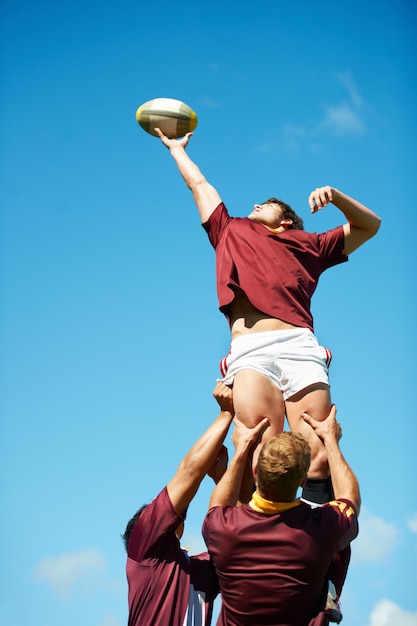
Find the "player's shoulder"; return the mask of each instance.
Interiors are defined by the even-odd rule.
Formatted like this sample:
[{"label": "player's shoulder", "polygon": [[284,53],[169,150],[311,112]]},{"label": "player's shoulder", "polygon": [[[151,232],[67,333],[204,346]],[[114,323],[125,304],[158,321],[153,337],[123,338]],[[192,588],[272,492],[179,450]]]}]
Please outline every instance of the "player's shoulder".
[{"label": "player's shoulder", "polygon": [[322,506],[322,508],[327,507],[331,507],[332,510],[336,510],[344,516],[348,518],[354,515],[357,516],[357,512],[355,506],[350,500],[346,499],[338,499],[329,502]]}]

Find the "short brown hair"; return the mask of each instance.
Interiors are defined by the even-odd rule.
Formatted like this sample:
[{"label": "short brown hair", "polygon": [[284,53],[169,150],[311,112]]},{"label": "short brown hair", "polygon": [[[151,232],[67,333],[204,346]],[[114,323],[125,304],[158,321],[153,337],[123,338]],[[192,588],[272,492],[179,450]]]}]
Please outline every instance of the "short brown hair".
[{"label": "short brown hair", "polygon": [[273,203],[278,204],[282,210],[284,218],[292,220],[292,224],[288,229],[293,229],[304,230],[303,221],[294,211],[291,206],[279,199],[272,197],[261,204]]},{"label": "short brown hair", "polygon": [[303,436],[297,433],[289,432],[284,432],[268,440],[261,449],[256,469],[257,485],[260,495],[269,500],[276,501],[290,501],[294,499],[298,488],[307,474],[310,465],[311,455],[311,448]]}]

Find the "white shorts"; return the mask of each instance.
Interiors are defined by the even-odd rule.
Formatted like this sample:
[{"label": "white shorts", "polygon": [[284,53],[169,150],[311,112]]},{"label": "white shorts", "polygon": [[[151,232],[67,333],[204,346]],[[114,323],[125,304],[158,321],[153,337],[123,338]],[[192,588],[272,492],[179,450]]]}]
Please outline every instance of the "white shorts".
[{"label": "white shorts", "polygon": [[309,329],[297,328],[298,329],[258,332],[240,336],[232,341],[229,353],[220,363],[220,370],[225,384],[231,386],[237,372],[244,369],[252,369],[263,374],[280,389],[285,400],[309,386],[319,382],[329,385],[328,370],[332,356],[331,352],[326,347],[320,346],[316,337]]}]

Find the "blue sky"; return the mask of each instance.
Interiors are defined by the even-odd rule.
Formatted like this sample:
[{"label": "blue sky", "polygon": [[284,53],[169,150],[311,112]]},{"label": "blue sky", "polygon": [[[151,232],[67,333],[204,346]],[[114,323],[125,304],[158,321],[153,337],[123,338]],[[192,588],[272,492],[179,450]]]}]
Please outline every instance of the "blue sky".
[{"label": "blue sky", "polygon": [[[200,225],[194,203],[165,148],[135,123],[136,107],[155,96],[183,99],[197,112],[200,121],[188,151],[221,194],[233,215],[246,216],[254,203],[276,194],[291,204],[304,219],[306,229],[321,232],[344,221],[334,206],[310,216],[306,198],[314,187],[330,184],[361,200],[383,217],[380,232],[345,264],[324,274],[313,301],[316,335],[334,354],[331,370],[332,394],[344,432],[342,448],[361,482],[363,509],[343,598],[344,626],[417,626],[417,514],[415,460],[416,433],[415,386],[416,255],[414,239],[416,151],[416,6],[404,0],[347,3],[267,0],[262,3],[205,1],[189,6],[162,1],[149,5],[127,1],[57,3],[48,1],[4,0],[0,13],[1,93],[1,396],[0,467],[2,582],[0,597],[0,620],[6,626],[122,626],[128,617],[125,554],[119,535],[136,509],[153,498],[172,476],[182,456],[218,413],[211,393],[230,340],[227,324],[217,309],[213,252]],[[184,539],[194,553],[203,549],[200,530],[212,486],[207,478],[190,509]]]}]

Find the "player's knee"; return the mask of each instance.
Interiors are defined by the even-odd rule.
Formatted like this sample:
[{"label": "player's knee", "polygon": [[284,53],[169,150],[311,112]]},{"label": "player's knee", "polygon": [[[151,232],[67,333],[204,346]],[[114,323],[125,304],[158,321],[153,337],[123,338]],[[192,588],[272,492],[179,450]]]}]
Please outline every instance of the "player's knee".
[{"label": "player's knee", "polygon": [[264,416],[256,412],[240,411],[236,411],[236,418],[240,420],[247,428],[254,428],[262,420]]},{"label": "player's knee", "polygon": [[247,407],[235,409],[236,411],[236,416],[245,426],[249,428],[253,428],[261,422],[265,417],[269,419],[271,427],[273,431],[277,430],[278,426],[277,425],[278,420],[276,416],[272,416],[265,412],[259,410],[259,407],[254,407],[253,410]]},{"label": "player's knee", "polygon": [[314,446],[312,449],[312,454],[309,475],[315,475],[323,477],[327,477],[329,470],[327,456],[324,446]]}]

